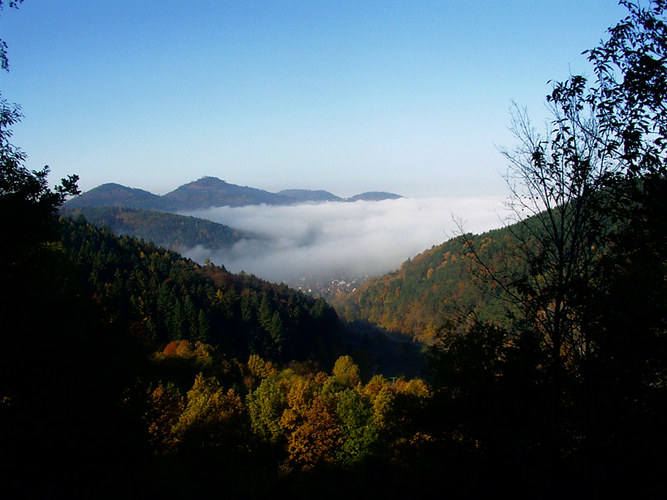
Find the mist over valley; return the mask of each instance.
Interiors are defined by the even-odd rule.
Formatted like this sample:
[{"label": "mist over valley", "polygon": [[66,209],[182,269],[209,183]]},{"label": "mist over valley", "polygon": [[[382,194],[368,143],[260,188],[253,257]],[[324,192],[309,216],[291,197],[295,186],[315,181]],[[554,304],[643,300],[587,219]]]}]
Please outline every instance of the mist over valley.
[{"label": "mist over valley", "polygon": [[383,191],[369,191],[345,198],[324,190],[288,189],[276,193],[253,187],[236,185],[209,175],[183,185],[161,197],[144,190],[113,183],[101,185],[66,202],[62,210],[74,216],[80,214],[99,226],[108,226],[116,233],[139,237],[174,250],[202,264],[209,261],[236,273],[244,272],[271,281],[318,293],[326,292],[340,286],[350,289],[363,280],[396,270],[406,260],[464,231],[477,233],[502,226],[506,217],[505,198],[500,196],[411,198]]},{"label": "mist over valley", "polygon": [[231,272],[246,272],[271,281],[291,284],[336,279],[348,279],[379,275],[397,269],[405,260],[460,233],[459,225],[467,232],[479,233],[502,225],[504,200],[499,197],[463,198],[402,198],[371,201],[311,203],[283,206],[256,205],[240,207],[225,206],[193,211],[184,214],[227,225],[253,237],[244,238],[227,248],[214,250],[201,246],[181,250],[184,255],[201,263],[208,259],[215,264],[224,266]]}]

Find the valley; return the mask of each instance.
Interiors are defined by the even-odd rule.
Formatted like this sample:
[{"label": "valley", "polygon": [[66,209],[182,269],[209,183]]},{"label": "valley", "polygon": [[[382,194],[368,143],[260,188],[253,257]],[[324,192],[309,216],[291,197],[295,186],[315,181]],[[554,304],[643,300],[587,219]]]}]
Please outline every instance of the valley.
[{"label": "valley", "polygon": [[368,274],[361,276],[343,276],[324,278],[308,278],[304,277],[294,280],[286,282],[288,286],[304,293],[315,296],[320,296],[324,298],[329,302],[335,297],[339,295],[345,295],[355,291],[358,287],[371,278]]},{"label": "valley", "polygon": [[[76,216],[81,215],[99,227],[106,225],[117,234],[139,237],[177,251],[199,263],[212,262],[234,272],[245,272],[273,281],[303,286],[303,277],[308,277],[306,289],[329,295],[337,288],[349,290],[355,286],[336,284],[332,280],[358,284],[361,277],[372,276],[377,277],[397,269],[405,260],[418,254],[426,248],[439,244],[460,230],[452,221],[452,214],[465,214],[468,221],[466,228],[477,231],[488,230],[501,224],[502,198],[493,197],[467,198],[437,198],[417,199],[377,194],[353,201],[343,201],[322,195],[323,191],[290,190],[293,196],[298,192],[324,201],[300,201],[283,205],[252,204],[241,206],[228,205],[176,212],[130,208],[122,195],[99,198],[99,192],[93,190],[69,201],[61,208],[61,213]],[[208,180],[197,189],[188,184],[193,199],[180,198],[187,206],[194,206],[201,195],[200,191],[206,191],[205,199],[220,199],[218,188],[230,185]],[[103,206],[83,206],[84,202]]]}]

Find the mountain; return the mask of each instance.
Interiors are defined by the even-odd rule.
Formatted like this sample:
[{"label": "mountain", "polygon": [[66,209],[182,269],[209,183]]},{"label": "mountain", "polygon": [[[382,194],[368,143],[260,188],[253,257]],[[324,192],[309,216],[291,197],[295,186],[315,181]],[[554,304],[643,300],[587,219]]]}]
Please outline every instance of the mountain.
[{"label": "mountain", "polygon": [[349,201],[353,202],[360,200],[375,201],[401,198],[397,194],[382,192],[370,192],[359,194],[347,199],[343,199],[327,191],[321,190],[289,189],[275,193],[251,187],[232,184],[218,178],[208,176],[181,186],[163,196],[159,196],[144,190],[124,186],[114,183],[103,184],[80,195],[66,202],[63,208],[100,207],[116,207],[173,212],[188,211],[220,206],[275,205],[287,205],[306,202]]},{"label": "mountain", "polygon": [[114,183],[104,184],[82,194],[66,202],[63,208],[98,207],[117,207],[174,212],[202,209],[218,206],[237,206],[267,204],[272,205],[285,205],[294,203],[299,200],[279,194],[273,193],[259,189],[231,184],[214,177],[204,177],[196,181],[183,185],[171,192],[161,196],[139,189],[131,188]]},{"label": "mountain", "polygon": [[179,251],[185,249],[200,246],[213,250],[230,247],[247,235],[231,227],[204,219],[151,210],[146,210],[117,207],[81,207],[62,209],[60,214],[74,218],[82,216],[90,223],[98,227],[106,227],[118,235],[126,235],[136,237],[171,250]]},{"label": "mountain", "polygon": [[234,185],[214,177],[204,177],[196,181],[186,184],[167,194],[163,198],[176,210],[194,210],[220,206],[237,206],[267,204],[272,205],[283,205],[290,204],[295,201],[289,197],[255,188]]},{"label": "mountain", "polygon": [[92,207],[116,207],[139,208],[149,210],[169,210],[168,204],[162,197],[141,189],[131,188],[115,183],[107,183],[92,189],[68,201],[65,205],[69,208],[75,208],[87,206]]},{"label": "mountain", "polygon": [[395,193],[383,192],[366,192],[347,198],[341,198],[327,191],[320,190],[292,189],[282,190],[277,194],[286,196],[300,202],[305,202],[309,201],[316,202],[323,202],[332,201],[339,202],[372,201],[380,201],[390,199],[398,199],[403,197]]},{"label": "mountain", "polygon": [[397,194],[385,192],[366,192],[350,197],[345,200],[349,202],[353,202],[361,200],[366,201],[380,201],[390,199],[398,199],[403,197]]},{"label": "mountain", "polygon": [[327,201],[343,201],[343,199],[327,191],[321,190],[291,189],[279,191],[278,194],[284,196],[300,201],[326,202]]}]

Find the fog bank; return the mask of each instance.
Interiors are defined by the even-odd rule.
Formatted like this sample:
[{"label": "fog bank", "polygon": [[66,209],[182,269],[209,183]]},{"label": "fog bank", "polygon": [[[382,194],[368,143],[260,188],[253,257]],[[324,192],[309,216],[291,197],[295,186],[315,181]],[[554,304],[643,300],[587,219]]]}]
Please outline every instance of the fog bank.
[{"label": "fog bank", "polygon": [[291,281],[304,277],[311,278],[345,277],[366,275],[375,276],[397,269],[402,262],[460,233],[455,221],[461,221],[466,232],[478,233],[501,226],[504,213],[503,198],[481,197],[477,198],[405,198],[375,202],[361,201],[353,203],[337,202],[283,206],[220,207],[187,213],[194,216],[204,218],[255,234],[256,238],[242,240],[228,250],[214,253],[200,246],[183,252],[187,256],[199,262],[207,258],[233,272],[244,271],[274,282]]}]

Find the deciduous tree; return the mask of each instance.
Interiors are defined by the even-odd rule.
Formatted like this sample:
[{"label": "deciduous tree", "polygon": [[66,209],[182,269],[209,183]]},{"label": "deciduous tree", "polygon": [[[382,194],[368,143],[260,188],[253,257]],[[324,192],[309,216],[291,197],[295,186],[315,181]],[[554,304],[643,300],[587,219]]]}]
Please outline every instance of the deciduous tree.
[{"label": "deciduous tree", "polygon": [[[502,151],[509,164],[508,180],[515,217],[512,228],[526,271],[505,274],[476,255],[483,270],[514,299],[514,329],[498,343],[502,354],[510,342],[531,354],[535,368],[545,367],[550,396],[550,435],[547,441],[553,463],[558,463],[564,453],[593,454],[600,460],[587,462],[589,466],[611,465],[600,452],[601,443],[625,456],[639,456],[638,429],[650,421],[652,430],[661,427],[660,394],[664,399],[665,301],[667,231],[665,227],[667,184],[667,124],[665,98],[667,91],[667,1],[653,0],[645,7],[634,1],[620,0],[630,14],[607,32],[609,37],[587,53],[596,73],[592,85],[579,74],[554,84],[547,98],[552,116],[545,133],[536,132],[524,111],[515,106],[512,123],[518,144],[514,149]],[[607,428],[614,410],[627,419],[627,433]],[[498,357],[499,367],[508,366]]]}]

